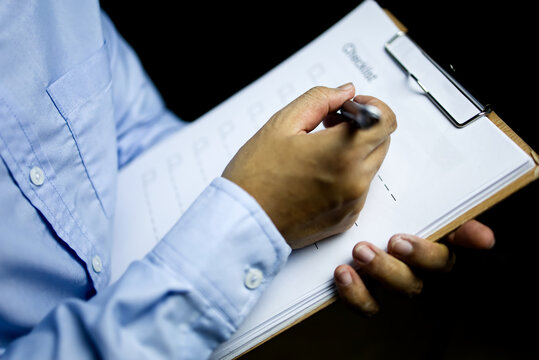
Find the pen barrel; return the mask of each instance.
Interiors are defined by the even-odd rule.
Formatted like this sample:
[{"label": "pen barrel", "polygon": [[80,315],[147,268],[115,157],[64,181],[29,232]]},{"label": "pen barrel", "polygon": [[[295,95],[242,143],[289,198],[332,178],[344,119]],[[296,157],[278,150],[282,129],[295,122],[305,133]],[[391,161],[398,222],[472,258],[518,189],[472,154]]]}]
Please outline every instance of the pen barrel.
[{"label": "pen barrel", "polygon": [[373,113],[373,111],[370,111],[368,106],[354,102],[351,100],[344,103],[341,108],[341,114],[348,118],[356,127],[364,129],[369,127],[377,122],[379,117],[378,114]]}]

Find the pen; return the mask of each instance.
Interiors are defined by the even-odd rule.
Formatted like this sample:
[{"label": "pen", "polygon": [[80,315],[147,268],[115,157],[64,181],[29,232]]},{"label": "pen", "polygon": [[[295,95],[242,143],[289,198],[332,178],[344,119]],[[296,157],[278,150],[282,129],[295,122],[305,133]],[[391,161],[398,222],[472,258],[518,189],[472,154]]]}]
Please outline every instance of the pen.
[{"label": "pen", "polygon": [[350,100],[345,102],[342,106],[340,110],[342,115],[348,118],[352,124],[356,126],[357,128],[366,129],[378,122],[381,116],[380,111],[377,107],[371,105],[367,105],[361,104]]}]

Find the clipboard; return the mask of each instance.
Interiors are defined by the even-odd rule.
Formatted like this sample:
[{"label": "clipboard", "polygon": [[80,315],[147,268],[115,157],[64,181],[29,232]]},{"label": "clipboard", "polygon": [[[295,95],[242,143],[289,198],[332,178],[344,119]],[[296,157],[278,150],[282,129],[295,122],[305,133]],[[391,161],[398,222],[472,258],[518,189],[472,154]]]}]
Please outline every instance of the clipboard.
[{"label": "clipboard", "polygon": [[[442,69],[427,53],[418,47],[418,49],[434,67],[438,69],[443,77],[457,88],[464,98],[468,100],[476,110],[475,114],[467,118],[457,119],[445,105],[443,100],[439,99],[423,82],[420,77],[413,72],[396,53],[391,51],[391,45],[395,40],[407,38],[407,29],[388,9],[384,9],[385,14],[396,24],[400,31],[387,41],[385,45],[387,52],[403,70],[403,74],[409,77],[411,82],[415,83],[419,91],[429,98],[455,127],[462,128],[469,125],[479,118],[485,116],[512,141],[533,159],[535,166],[524,174],[501,189],[491,196],[462,214],[452,221],[427,237],[429,241],[438,241],[466,222],[476,217],[511,195],[539,178],[539,155],[516,133],[499,117],[490,105],[484,105],[480,103],[449,74]],[[336,294],[328,300],[317,305],[297,319],[235,358],[239,358],[290,328],[329,306],[339,299]]]},{"label": "clipboard", "polygon": [[[476,217],[496,204],[527,185],[539,178],[539,155],[495,113],[490,105],[482,105],[465,89],[461,87],[459,83],[446,72],[424,51],[416,45],[420,52],[422,52],[434,66],[440,70],[443,76],[457,88],[461,92],[463,97],[467,98],[477,109],[477,114],[463,121],[459,121],[454,118],[439,100],[428,91],[428,88],[421,88],[429,98],[456,127],[461,128],[468,125],[472,122],[485,115],[494,124],[508,137],[527,154],[534,160],[535,164],[534,168],[481,203],[464,213],[455,220],[426,238],[432,241],[439,240],[466,222]],[[386,14],[397,26],[401,30],[391,39],[389,39],[385,46],[389,54],[403,67],[402,61],[388,50],[389,45],[397,39],[405,37],[408,29],[387,9],[383,9]],[[421,80],[414,75],[414,81],[421,83]],[[402,69],[407,72],[410,69]]]}]

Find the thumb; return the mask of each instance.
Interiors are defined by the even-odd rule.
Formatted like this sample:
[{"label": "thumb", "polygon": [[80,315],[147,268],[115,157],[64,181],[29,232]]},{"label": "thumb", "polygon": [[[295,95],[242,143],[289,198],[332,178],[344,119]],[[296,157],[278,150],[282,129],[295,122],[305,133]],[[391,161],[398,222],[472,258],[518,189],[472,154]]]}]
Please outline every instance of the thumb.
[{"label": "thumb", "polygon": [[342,105],[346,101],[352,98],[355,92],[355,86],[351,83],[347,83],[336,88],[332,88],[320,86],[314,87],[309,90],[297,98],[281,110],[281,118],[285,123],[286,129],[293,133],[307,133],[315,129],[329,113],[337,111]]}]

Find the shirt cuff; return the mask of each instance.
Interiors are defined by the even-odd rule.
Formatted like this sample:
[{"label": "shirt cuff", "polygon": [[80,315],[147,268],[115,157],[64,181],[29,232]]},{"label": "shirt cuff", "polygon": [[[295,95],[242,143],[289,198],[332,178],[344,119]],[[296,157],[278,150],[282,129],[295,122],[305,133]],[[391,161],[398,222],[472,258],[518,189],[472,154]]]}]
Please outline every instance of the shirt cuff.
[{"label": "shirt cuff", "polygon": [[222,312],[231,325],[237,328],[268,285],[285,263],[290,253],[291,249],[270,219],[253,197],[234,183],[224,178],[216,178],[195,201],[171,230],[151,252],[182,278],[187,280],[211,305]]}]

